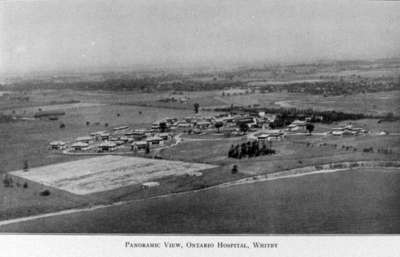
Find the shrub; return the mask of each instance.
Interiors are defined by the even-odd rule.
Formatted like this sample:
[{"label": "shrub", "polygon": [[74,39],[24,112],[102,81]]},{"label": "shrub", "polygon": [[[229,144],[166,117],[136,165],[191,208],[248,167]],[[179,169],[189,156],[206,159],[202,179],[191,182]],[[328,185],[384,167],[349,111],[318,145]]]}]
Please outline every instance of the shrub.
[{"label": "shrub", "polygon": [[50,195],[50,191],[46,189],[47,190],[45,190],[41,192],[40,193],[41,196],[49,196]]},{"label": "shrub", "polygon": [[24,160],[23,167],[23,171],[27,172],[29,168],[28,161],[26,160]]},{"label": "shrub", "polygon": [[5,187],[10,187],[10,181],[8,176],[6,174],[3,179],[4,188]]},{"label": "shrub", "polygon": [[237,165],[233,165],[232,169],[231,173],[232,171],[232,174],[234,174],[238,173],[238,169]]}]

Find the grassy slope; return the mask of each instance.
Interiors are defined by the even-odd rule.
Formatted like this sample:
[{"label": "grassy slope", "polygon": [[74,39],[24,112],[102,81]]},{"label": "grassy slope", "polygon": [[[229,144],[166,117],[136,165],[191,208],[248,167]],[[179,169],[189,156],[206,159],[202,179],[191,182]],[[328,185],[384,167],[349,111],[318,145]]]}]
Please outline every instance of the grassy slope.
[{"label": "grassy slope", "polygon": [[399,172],[367,172],[363,170],[350,172],[307,176],[298,178],[264,182],[221,189],[215,189],[204,192],[193,193],[167,198],[137,202],[131,204],[98,210],[91,212],[55,217],[9,225],[1,228],[2,231],[45,232],[156,233],[400,233],[400,209],[398,204],[400,176]]}]

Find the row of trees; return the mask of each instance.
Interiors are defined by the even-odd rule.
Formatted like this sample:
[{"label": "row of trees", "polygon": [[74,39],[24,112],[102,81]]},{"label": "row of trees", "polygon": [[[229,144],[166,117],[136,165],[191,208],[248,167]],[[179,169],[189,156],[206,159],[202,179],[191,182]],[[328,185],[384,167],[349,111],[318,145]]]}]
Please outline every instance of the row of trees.
[{"label": "row of trees", "polygon": [[324,81],[291,83],[285,84],[277,84],[265,85],[260,88],[260,93],[283,91],[294,93],[304,93],[316,95],[322,95],[326,96],[331,95],[347,95],[360,93],[385,91],[398,90],[400,89],[400,83],[394,78],[387,78],[367,79],[363,78],[361,79],[355,79],[351,81],[339,80]]},{"label": "row of trees", "polygon": [[266,143],[265,142],[261,143],[258,141],[249,141],[244,143],[235,145],[231,145],[231,146],[228,152],[228,157],[231,158],[235,158],[239,159],[247,157],[247,158],[258,157],[256,156],[275,154],[276,151],[268,147]]},{"label": "row of trees", "polygon": [[258,112],[262,111],[266,113],[276,114],[276,120],[271,124],[271,128],[279,128],[284,127],[288,125],[297,119],[303,120],[307,117],[311,118],[310,122],[313,123],[319,122],[322,123],[329,123],[347,120],[356,120],[368,118],[382,118],[376,116],[368,115],[360,113],[350,113],[338,111],[319,111],[311,109],[284,108],[254,108],[246,107],[233,106],[226,108],[215,108],[214,111],[220,111],[233,113],[238,112],[246,112],[253,116],[258,116]]},{"label": "row of trees", "polygon": [[67,88],[75,90],[95,90],[118,91],[139,91],[143,92],[170,91],[194,91],[221,90],[230,87],[241,87],[245,86],[245,82],[235,81],[202,81],[180,78],[175,79],[179,81],[168,82],[171,78],[161,76],[159,77],[125,78],[110,78],[103,81],[88,81],[70,82],[67,80],[64,82],[53,83],[52,81],[41,81],[37,83],[39,81],[27,81],[19,82],[8,85],[0,85],[0,90],[24,90],[47,89],[62,89]]}]

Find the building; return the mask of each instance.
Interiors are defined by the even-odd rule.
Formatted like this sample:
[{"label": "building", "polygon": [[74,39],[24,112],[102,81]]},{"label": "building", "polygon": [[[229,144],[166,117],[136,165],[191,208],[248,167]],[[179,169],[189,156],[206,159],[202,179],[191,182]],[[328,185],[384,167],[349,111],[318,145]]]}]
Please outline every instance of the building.
[{"label": "building", "polygon": [[136,141],[138,142],[133,142],[131,145],[131,150],[137,151],[140,150],[145,150],[148,144],[146,141]]},{"label": "building", "polygon": [[150,188],[159,186],[161,184],[158,182],[144,182],[146,183],[142,183],[142,188],[144,189],[148,189]]},{"label": "building", "polygon": [[202,129],[206,129],[210,127],[211,125],[211,123],[207,121],[200,121],[196,123],[196,128]]},{"label": "building", "polygon": [[155,136],[154,137],[150,137],[146,139],[146,142],[151,146],[160,146],[164,145],[164,141],[161,137]]},{"label": "building", "polygon": [[75,142],[76,141],[77,142],[82,142],[88,144],[92,139],[92,137],[88,136],[84,136],[76,138]]},{"label": "building", "polygon": [[50,149],[55,150],[62,150],[66,148],[66,143],[62,141],[53,141],[49,143],[50,147]]},{"label": "building", "polygon": [[113,128],[114,131],[118,131],[125,130],[129,128],[128,126],[119,126],[121,127],[117,127]]},{"label": "building", "polygon": [[103,140],[109,140],[110,136],[110,133],[106,132],[102,133],[99,135],[99,137],[102,141]]},{"label": "building", "polygon": [[122,136],[118,139],[124,143],[129,143],[133,142],[133,138],[130,138],[126,136]]},{"label": "building", "polygon": [[270,130],[265,133],[258,135],[257,138],[258,141],[281,141],[284,137],[285,136],[283,132],[279,130]]},{"label": "building", "polygon": [[87,150],[89,145],[87,143],[81,142],[77,142],[73,144],[72,143],[71,148],[75,151],[82,151]]},{"label": "building", "polygon": [[98,150],[101,151],[115,151],[117,146],[117,144],[113,142],[105,141],[106,142],[102,142],[99,146],[98,144]]},{"label": "building", "polygon": [[158,130],[162,128],[161,126],[164,125],[164,128],[168,128],[172,125],[174,120],[169,118],[165,118],[160,120],[159,120],[152,123],[152,127],[151,125],[152,130]]},{"label": "building", "polygon": [[335,136],[339,136],[343,135],[344,130],[342,129],[334,128],[331,132],[331,134]]},{"label": "building", "polygon": [[237,95],[241,95],[245,94],[249,92],[247,89],[233,88],[229,88],[231,89],[227,89],[223,90],[222,95],[226,96]]},{"label": "building", "polygon": [[110,135],[111,134],[106,131],[96,131],[98,132],[94,132],[90,133],[90,135],[93,139],[94,138],[99,141],[104,140],[109,140],[110,136]]},{"label": "building", "polygon": [[257,135],[257,140],[260,141],[281,141],[283,139],[283,135],[277,134],[262,134],[258,136]]},{"label": "building", "polygon": [[187,122],[179,122],[177,125],[178,128],[188,128],[192,127],[192,124]]},{"label": "building", "polygon": [[94,138],[95,138],[100,135],[108,132],[106,131],[98,131],[90,133],[90,136]]},{"label": "building", "polygon": [[168,133],[160,133],[156,135],[165,141],[167,141],[171,139],[173,137]]},{"label": "building", "polygon": [[288,130],[291,131],[305,130],[306,129],[307,121],[296,120],[294,121],[288,126]]},{"label": "building", "polygon": [[65,113],[64,111],[50,110],[52,111],[48,110],[50,111],[41,111],[37,112],[34,114],[34,118],[45,118],[56,117],[60,116],[65,115]]},{"label": "building", "polygon": [[333,128],[330,133],[335,136],[350,136],[364,134],[368,132],[365,129],[361,128],[355,128],[351,126],[353,125],[345,125],[347,126]]}]

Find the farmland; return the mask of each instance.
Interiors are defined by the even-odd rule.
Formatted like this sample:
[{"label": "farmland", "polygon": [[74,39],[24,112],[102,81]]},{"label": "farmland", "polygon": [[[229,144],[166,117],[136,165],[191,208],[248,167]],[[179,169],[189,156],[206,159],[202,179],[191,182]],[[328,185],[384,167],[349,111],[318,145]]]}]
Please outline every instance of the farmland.
[{"label": "farmland", "polygon": [[90,212],[68,214],[68,223],[63,222],[66,216],[57,216],[12,224],[1,227],[1,231],[24,232],[51,232],[126,233],[280,233],[394,233],[399,232],[400,224],[398,202],[399,189],[397,185],[400,181],[399,172],[394,170],[375,170],[362,169],[349,172],[342,172],[301,177],[294,179],[284,179],[209,190],[205,192],[196,192],[164,198],[133,202],[129,204],[111,207]]},{"label": "farmland", "polygon": [[[399,110],[400,90],[391,90],[396,73],[379,77],[373,76],[377,71],[372,69],[370,76],[354,77],[352,73],[343,79],[345,72],[330,73],[325,68],[311,75],[279,76],[272,78],[260,71],[238,72],[232,78],[229,73],[177,75],[172,79],[156,75],[150,79],[127,78],[74,83],[54,84],[48,81],[42,85],[16,84],[9,97],[0,101],[0,113],[16,118],[0,122],[0,172],[3,178],[0,190],[0,222],[34,215],[49,214],[48,218],[0,226],[0,231],[49,232],[241,233],[394,233],[400,231],[399,212],[395,200],[399,193],[395,183],[399,183],[398,167],[355,168],[350,171],[318,174],[236,185],[238,181],[248,180],[256,182],[257,178],[279,175],[288,170],[299,170],[337,163],[365,161],[389,163],[400,159]],[[311,88],[330,81],[344,89],[344,94],[320,94]],[[328,110],[349,114],[334,121],[313,120],[315,112]],[[305,114],[298,111],[297,116],[275,128],[270,126],[279,115],[294,109],[311,111]],[[68,214],[68,225],[61,221],[64,216],[52,216],[53,212],[92,208],[96,209]],[[164,143],[152,148],[146,140],[152,140],[164,133],[167,137]],[[83,149],[73,149],[72,144],[86,137],[90,147]],[[100,149],[101,143],[120,142],[126,140],[114,150]],[[38,112],[63,113],[56,117],[34,117]],[[260,114],[261,108],[276,108],[276,113]],[[63,141],[65,148],[53,149],[50,143]],[[369,90],[363,93],[357,81],[369,84]],[[101,131],[108,135],[106,139],[98,138],[92,134]],[[372,86],[376,79],[383,85],[376,91]],[[232,107],[225,112],[216,112],[216,107]],[[134,147],[139,140],[147,146],[142,149]],[[229,150],[239,149],[235,157],[229,156]],[[351,83],[353,92],[346,92],[346,83]],[[135,140],[133,133],[138,133],[145,139]],[[244,108],[258,110],[253,112],[240,111]],[[147,89],[140,83],[150,83]],[[312,123],[312,131],[306,129]],[[260,139],[263,134],[269,139]],[[134,220],[125,217],[140,217]],[[247,120],[243,129],[243,120]]]}]

